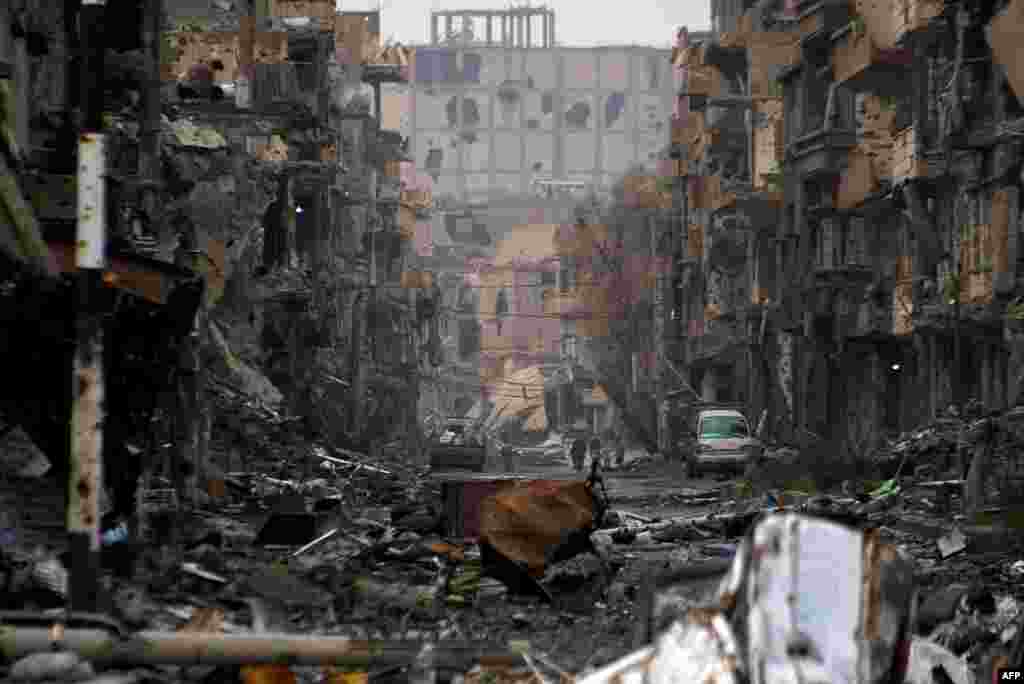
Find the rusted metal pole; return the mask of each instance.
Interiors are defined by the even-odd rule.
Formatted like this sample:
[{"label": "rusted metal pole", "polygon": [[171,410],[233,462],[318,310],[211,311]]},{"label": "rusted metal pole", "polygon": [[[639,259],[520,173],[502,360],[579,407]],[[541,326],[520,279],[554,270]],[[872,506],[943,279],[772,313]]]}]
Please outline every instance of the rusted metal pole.
[{"label": "rusted metal pole", "polygon": [[81,97],[83,120],[78,140],[77,261],[76,344],[72,373],[72,396],[69,476],[67,496],[67,525],[71,555],[70,602],[73,610],[92,611],[97,609],[99,555],[99,498],[102,487],[102,452],[104,412],[103,321],[99,307],[103,292],[106,240],[105,173],[105,141],[103,133],[103,17],[106,0],[83,0],[79,17],[79,25],[82,60]]},{"label": "rusted metal pole", "polygon": [[[390,665],[409,665],[423,646],[417,641],[357,640],[336,636],[316,636],[273,633],[234,635],[175,632],[143,632],[119,635],[98,624],[87,624],[80,627],[55,623],[51,625],[37,624],[4,624],[11,655],[17,657],[58,648],[75,652],[97,663],[107,664],[226,665],[286,664],[296,666],[376,667]],[[475,642],[443,641],[437,643],[437,667],[466,671],[478,664],[486,666],[516,666],[522,663],[521,653],[530,647],[526,642],[492,646]]]}]

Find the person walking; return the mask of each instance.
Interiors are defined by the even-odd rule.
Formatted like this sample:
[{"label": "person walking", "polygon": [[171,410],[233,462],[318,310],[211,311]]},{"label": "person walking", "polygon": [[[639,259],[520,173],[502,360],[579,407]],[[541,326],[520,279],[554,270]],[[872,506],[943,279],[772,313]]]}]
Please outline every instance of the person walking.
[{"label": "person walking", "polygon": [[504,473],[511,473],[515,472],[515,458],[517,450],[513,445],[506,443],[502,446],[501,452],[503,463]]},{"label": "person walking", "polygon": [[582,437],[578,437],[573,442],[571,449],[571,457],[573,466],[576,471],[582,471],[583,469],[586,453],[587,446],[585,441]]},{"label": "person walking", "polygon": [[616,434],[615,438],[616,448],[616,464],[618,468],[624,467],[625,457],[625,440],[623,434]]},{"label": "person walking", "polygon": [[592,461],[597,463],[599,467],[602,465],[601,460],[601,452],[602,444],[600,439],[596,433],[595,433],[590,442],[590,453]]}]

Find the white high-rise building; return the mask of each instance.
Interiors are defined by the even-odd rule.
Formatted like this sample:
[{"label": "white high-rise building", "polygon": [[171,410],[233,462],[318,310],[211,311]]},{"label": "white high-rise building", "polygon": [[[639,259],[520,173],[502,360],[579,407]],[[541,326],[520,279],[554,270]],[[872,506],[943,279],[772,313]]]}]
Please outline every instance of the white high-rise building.
[{"label": "white high-rise building", "polygon": [[554,12],[538,7],[497,11],[444,11],[431,13],[433,44],[416,47],[410,84],[384,88],[384,109],[400,120],[393,122],[409,140],[409,151],[419,171],[434,178],[434,202],[448,200],[460,204],[500,203],[501,198],[560,194],[579,185],[589,191],[607,189],[636,163],[657,174],[657,162],[670,141],[669,121],[674,99],[669,50],[640,46],[568,47],[555,43]]}]

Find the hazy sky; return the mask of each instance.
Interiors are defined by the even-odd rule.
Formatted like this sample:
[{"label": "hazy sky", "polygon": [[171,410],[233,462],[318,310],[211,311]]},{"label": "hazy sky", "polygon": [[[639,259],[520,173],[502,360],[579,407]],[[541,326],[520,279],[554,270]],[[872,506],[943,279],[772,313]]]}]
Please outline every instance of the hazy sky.
[{"label": "hazy sky", "polygon": [[[710,0],[629,0],[618,4],[597,0],[549,0],[546,5],[556,12],[556,42],[567,45],[632,44],[668,46],[671,42],[676,28],[685,25],[695,30],[706,30],[710,24]],[[339,10],[374,9],[379,3],[382,10],[382,39],[392,38],[404,44],[427,43],[429,38],[429,17],[432,10],[504,9],[512,4],[507,0],[339,0]],[[538,6],[544,4],[536,1],[531,4]]]}]

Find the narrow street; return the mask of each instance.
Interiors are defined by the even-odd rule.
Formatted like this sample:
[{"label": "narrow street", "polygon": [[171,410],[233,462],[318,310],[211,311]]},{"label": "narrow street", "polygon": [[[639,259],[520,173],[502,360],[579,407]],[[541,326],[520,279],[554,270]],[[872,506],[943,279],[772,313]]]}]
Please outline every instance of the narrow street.
[{"label": "narrow street", "polygon": [[[0,681],[45,684],[994,684],[1024,676],[1024,0],[634,0],[630,5],[426,0],[0,0]],[[605,455],[601,469],[570,467],[587,452]]]},{"label": "narrow street", "polygon": [[[651,457],[641,450],[629,450],[624,468],[611,467],[602,471],[612,506],[617,509],[649,518],[665,518],[704,514],[710,502],[722,499],[717,495],[726,485],[737,480],[736,476],[721,475],[692,479],[687,478],[681,465],[677,463],[666,463],[662,457]],[[546,454],[541,450],[523,449],[524,456],[515,474],[527,478],[566,478],[578,477],[567,458],[559,458],[553,454]],[[589,459],[584,470],[589,469]]]}]

